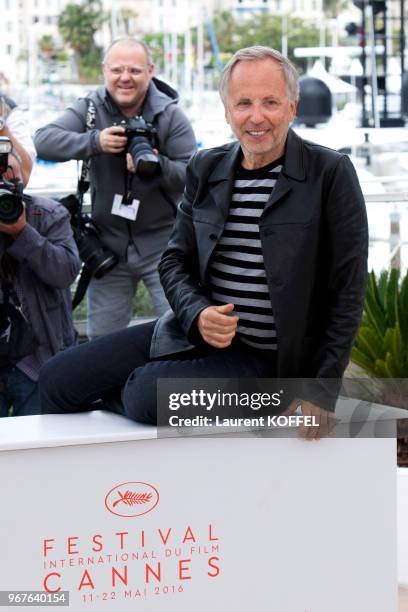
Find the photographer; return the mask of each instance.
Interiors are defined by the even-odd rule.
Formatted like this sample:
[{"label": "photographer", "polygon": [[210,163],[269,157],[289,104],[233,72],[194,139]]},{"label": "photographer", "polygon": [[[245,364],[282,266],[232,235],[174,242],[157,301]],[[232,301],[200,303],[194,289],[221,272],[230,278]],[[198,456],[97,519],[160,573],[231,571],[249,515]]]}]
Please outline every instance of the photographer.
[{"label": "photographer", "polygon": [[21,111],[13,100],[0,91],[0,137],[8,137],[13,145],[13,154],[20,160],[21,166],[22,179],[24,186],[28,183],[30,176],[36,157],[36,152],[33,141],[30,134],[28,126]]},{"label": "photographer", "polygon": [[[120,262],[102,278],[92,278],[88,295],[88,337],[93,338],[127,327],[132,315],[132,300],[139,281],[143,280],[152,298],[157,314],[161,314],[169,307],[161,287],[157,267],[174,223],[176,206],[184,187],[187,162],[196,149],[194,134],[189,122],[177,104],[178,94],[165,83],[153,77],[154,68],[147,45],[133,39],[122,39],[113,43],[107,51],[102,68],[105,85],[67,109],[63,115],[36,133],[35,142],[39,156],[49,160],[90,159],[92,219],[98,229],[101,242],[118,256]],[[89,125],[90,100],[94,106],[94,128]]]},{"label": "photographer", "polygon": [[37,383],[40,367],[48,359],[61,350],[76,343],[76,335],[71,316],[71,301],[69,287],[78,273],[80,264],[76,246],[72,236],[68,213],[62,205],[48,199],[23,195],[22,173],[19,161],[11,154],[12,144],[8,138],[0,138],[0,417],[9,416],[11,407],[14,417],[40,413]]}]

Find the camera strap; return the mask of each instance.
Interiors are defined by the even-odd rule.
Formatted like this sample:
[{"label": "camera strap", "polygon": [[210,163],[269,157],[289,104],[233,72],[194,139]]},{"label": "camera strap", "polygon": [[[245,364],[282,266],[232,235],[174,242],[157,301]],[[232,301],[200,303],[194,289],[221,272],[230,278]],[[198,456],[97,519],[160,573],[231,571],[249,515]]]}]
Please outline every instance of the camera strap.
[{"label": "camera strap", "polygon": [[[77,196],[80,202],[82,207],[83,198],[84,194],[88,191],[90,184],[90,163],[89,159],[85,159],[82,164],[80,175],[77,185]],[[86,130],[89,131],[95,128],[96,120],[96,108],[95,104],[92,99],[88,98],[87,99]]]},{"label": "camera strap", "polygon": [[[90,162],[88,158],[82,162],[80,176],[77,185],[77,192],[76,196],[79,203],[78,213],[78,223],[81,224],[81,219],[84,194],[88,191],[90,184]],[[84,264],[81,271],[72,302],[72,309],[74,310],[81,302],[85,295],[92,276],[87,266]],[[92,99],[86,98],[87,105],[86,124],[86,130],[88,131],[95,128],[96,120],[96,106]]]},{"label": "camera strap", "polygon": [[80,304],[83,299],[85,295],[92,277],[92,275],[89,270],[87,266],[84,264],[81,271],[80,277],[77,284],[74,296],[72,300],[72,311]]},{"label": "camera strap", "polygon": [[8,367],[17,363],[26,356],[33,354],[38,344],[32,327],[24,312],[23,305],[11,283],[9,283],[1,279],[0,282],[3,300],[0,306],[0,368]]}]

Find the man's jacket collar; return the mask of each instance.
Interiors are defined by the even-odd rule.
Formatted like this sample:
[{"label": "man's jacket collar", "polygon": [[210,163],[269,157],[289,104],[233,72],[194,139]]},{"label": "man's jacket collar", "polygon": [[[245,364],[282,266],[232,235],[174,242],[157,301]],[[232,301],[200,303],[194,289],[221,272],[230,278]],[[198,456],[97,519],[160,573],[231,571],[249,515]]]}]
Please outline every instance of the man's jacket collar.
[{"label": "man's jacket collar", "polygon": [[241,154],[240,142],[236,141],[227,145],[226,146],[226,153],[208,176],[208,183],[216,183],[222,181],[231,181],[236,167]]},{"label": "man's jacket collar", "polygon": [[283,166],[282,173],[288,177],[298,181],[303,181],[306,177],[306,172],[304,164],[303,151],[303,141],[290,127],[288,134],[285,151],[285,161]]},{"label": "man's jacket collar", "polygon": [[[140,113],[147,122],[152,122],[156,115],[160,113],[171,104],[177,103],[179,99],[177,92],[171,87],[159,79],[153,77],[149,85]],[[105,87],[98,88],[98,94],[103,100],[103,102],[109,114],[114,117],[119,118],[119,120],[124,118],[119,106],[115,102]]]},{"label": "man's jacket collar", "polygon": [[179,99],[178,92],[169,85],[156,77],[153,77],[150,82],[148,90],[142,108],[142,115],[146,121],[152,122],[156,116],[167,108],[171,104],[176,104]]},{"label": "man's jacket collar", "polygon": [[[235,142],[226,146],[226,153],[208,176],[208,180],[211,195],[217,205],[221,210],[223,218],[226,219],[229,209],[231,200],[234,177],[234,172],[241,154],[240,142]],[[269,200],[265,207],[265,211],[272,206],[292,189],[293,181],[301,181],[305,179],[306,175],[303,156],[303,146],[302,139],[291,129],[289,129],[287,138],[284,164],[278,180]]]},{"label": "man's jacket collar", "polygon": [[303,143],[301,138],[291,129],[289,129],[285,149],[285,159],[282,170],[269,199],[264,208],[262,215],[267,214],[270,209],[293,189],[296,183],[305,180],[306,174],[304,163],[303,148]]},{"label": "man's jacket collar", "polygon": [[[303,159],[303,148],[302,139],[290,128],[288,133],[285,151],[285,161],[283,166],[282,173],[288,177],[300,181],[304,180],[306,176]],[[233,175],[241,153],[240,143],[237,141],[227,146],[229,147],[225,155],[210,174],[207,180],[211,183],[230,179]]]}]

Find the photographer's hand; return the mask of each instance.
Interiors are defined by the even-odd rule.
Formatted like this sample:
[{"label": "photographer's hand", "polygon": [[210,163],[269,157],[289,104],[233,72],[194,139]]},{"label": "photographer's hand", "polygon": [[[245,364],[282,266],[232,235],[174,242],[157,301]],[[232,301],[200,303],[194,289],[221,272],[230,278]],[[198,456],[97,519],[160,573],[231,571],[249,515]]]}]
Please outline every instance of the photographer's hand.
[{"label": "photographer's hand", "polygon": [[125,131],[123,127],[119,126],[111,126],[101,131],[99,135],[100,144],[101,148],[104,153],[108,153],[117,154],[123,152],[127,143],[127,137],[123,135]]},{"label": "photographer's hand", "polygon": [[[136,173],[136,169],[134,165],[132,155],[129,153],[127,153],[126,156],[127,166],[127,170],[132,173]],[[157,149],[153,148],[152,150],[154,154],[158,156],[159,155],[159,151]]]},{"label": "photographer's hand", "polygon": [[[28,183],[33,166],[33,161],[30,156],[25,149],[19,142],[12,133],[6,125],[0,131],[0,136],[4,136],[8,137],[11,141],[13,146],[14,154],[16,153],[20,159],[21,163],[21,172],[22,180],[25,187]],[[12,180],[13,176],[11,172],[7,171],[8,172],[4,175],[7,180]]]},{"label": "photographer's hand", "polygon": [[24,207],[24,211],[19,218],[14,224],[8,224],[0,223],[0,233],[9,234],[14,240],[18,237],[25,227],[27,223],[26,216],[25,206],[23,202]]}]

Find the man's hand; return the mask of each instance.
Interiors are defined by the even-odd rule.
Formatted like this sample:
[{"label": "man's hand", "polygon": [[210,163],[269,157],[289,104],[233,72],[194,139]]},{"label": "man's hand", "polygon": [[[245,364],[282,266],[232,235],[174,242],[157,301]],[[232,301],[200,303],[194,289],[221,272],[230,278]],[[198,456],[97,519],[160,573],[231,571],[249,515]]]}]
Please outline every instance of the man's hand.
[{"label": "man's hand", "polygon": [[216,348],[225,348],[230,345],[235,335],[239,317],[234,315],[230,315],[234,308],[234,304],[227,304],[220,306],[211,306],[206,308],[199,314],[197,324],[200,333],[205,342]]},{"label": "man's hand", "polygon": [[122,126],[112,126],[102,130],[99,135],[100,143],[101,148],[104,153],[108,153],[117,154],[123,152],[125,148],[128,138],[124,136],[125,130]]},{"label": "man's hand", "polygon": [[[1,132],[4,127],[5,122],[11,111],[10,107],[6,102],[4,98],[5,97],[0,96],[0,122]],[[6,134],[0,134],[3,135],[8,135]]]},{"label": "man's hand", "polygon": [[[13,153],[19,157],[21,162],[21,178],[25,187],[28,183],[33,166],[33,161],[30,156],[25,149],[13,135],[6,125],[0,131],[0,136],[5,136],[9,138],[13,146]],[[7,180],[12,180],[14,177],[13,173],[9,169],[5,175],[4,175]]]},{"label": "man's hand", "polygon": [[12,136],[10,131],[7,125],[5,123],[2,128],[0,130],[0,136],[7,137],[11,139]]},{"label": "man's hand", "polygon": [[[132,155],[129,153],[126,154],[127,167],[128,171],[132,173],[136,173],[136,169],[134,165]],[[159,151],[157,149],[153,148],[152,151],[154,154],[158,156],[159,155]]]},{"label": "man's hand", "polygon": [[27,223],[26,218],[26,212],[24,207],[23,212],[17,221],[13,224],[8,224],[0,223],[0,233],[8,234],[15,240],[23,230]]},{"label": "man's hand", "polygon": [[333,414],[314,404],[309,401],[294,399],[283,414],[285,415],[289,415],[293,414],[299,405],[301,409],[302,416],[312,416],[317,425],[308,427],[302,424],[299,430],[299,435],[307,440],[318,440],[331,432],[335,425],[335,420]]}]

